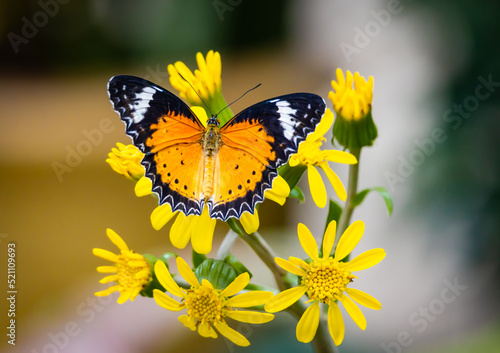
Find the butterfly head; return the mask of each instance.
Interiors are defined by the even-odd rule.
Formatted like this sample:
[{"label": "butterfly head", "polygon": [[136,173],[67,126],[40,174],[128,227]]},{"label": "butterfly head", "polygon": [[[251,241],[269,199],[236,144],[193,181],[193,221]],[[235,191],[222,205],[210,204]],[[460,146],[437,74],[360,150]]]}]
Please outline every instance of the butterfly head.
[{"label": "butterfly head", "polygon": [[207,126],[212,126],[219,127],[219,119],[218,121],[217,115],[212,115],[207,121]]}]

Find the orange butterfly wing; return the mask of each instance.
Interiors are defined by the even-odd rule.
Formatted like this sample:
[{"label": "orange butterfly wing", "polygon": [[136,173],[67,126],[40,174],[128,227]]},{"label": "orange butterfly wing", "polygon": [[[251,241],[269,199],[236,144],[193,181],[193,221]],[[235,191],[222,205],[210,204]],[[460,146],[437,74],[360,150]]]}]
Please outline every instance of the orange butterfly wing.
[{"label": "orange butterfly wing", "polygon": [[145,175],[153,182],[153,191],[158,194],[160,204],[169,203],[174,211],[179,210],[186,214],[201,214],[204,202],[202,192],[204,157],[201,141],[205,128],[185,103],[168,91],[150,82],[137,77],[129,76],[115,76],[109,81],[108,88],[110,100],[126,125],[126,133],[132,137],[135,145],[146,155],[141,162],[146,171]]},{"label": "orange butterfly wing", "polygon": [[261,102],[246,109],[223,126],[220,131],[221,139],[215,171],[213,197],[209,200],[210,212],[211,217],[225,220],[230,217],[239,218],[243,212],[254,213],[256,204],[263,201],[265,190],[271,188],[274,179],[278,174],[277,169],[286,162],[292,154],[297,152],[299,144],[315,129],[326,109],[324,100],[317,95],[305,93],[296,93],[275,98]]}]

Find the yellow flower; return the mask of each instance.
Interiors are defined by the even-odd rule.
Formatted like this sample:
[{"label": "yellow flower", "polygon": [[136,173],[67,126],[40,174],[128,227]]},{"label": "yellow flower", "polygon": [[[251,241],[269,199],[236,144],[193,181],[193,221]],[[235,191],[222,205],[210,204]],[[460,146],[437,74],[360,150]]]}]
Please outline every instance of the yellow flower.
[{"label": "yellow flower", "polygon": [[360,309],[354,302],[376,310],[382,309],[380,302],[366,293],[348,286],[356,277],[351,272],[367,269],[379,263],[385,256],[385,251],[381,249],[374,249],[364,252],[348,262],[341,261],[351,252],[361,239],[364,231],[364,223],[360,221],[353,222],[343,234],[338,243],[333,258],[330,254],[334,244],[336,229],[336,222],[332,221],[326,230],[323,241],[321,258],[315,239],[306,226],[302,224],[298,224],[298,234],[299,240],[304,250],[311,259],[310,263],[295,257],[291,257],[287,260],[275,258],[276,263],[284,269],[300,277],[298,286],[286,290],[273,297],[265,306],[267,312],[277,312],[285,309],[293,304],[305,294],[309,297],[307,303],[312,303],[306,310],[299,321],[296,330],[297,339],[302,342],[308,343],[314,338],[319,323],[320,311],[320,305],[328,305],[328,323],[329,331],[336,345],[340,345],[344,337],[344,323],[337,302],[340,301],[353,320],[363,331],[366,327],[366,320]]},{"label": "yellow flower", "polygon": [[335,150],[321,150],[321,145],[327,140],[324,136],[328,131],[333,123],[334,117],[331,110],[327,109],[322,119],[316,128],[314,132],[308,135],[305,141],[300,144],[297,153],[291,156],[289,163],[290,167],[294,167],[300,164],[307,166],[307,172],[310,190],[313,199],[316,205],[322,208],[326,206],[327,202],[327,194],[326,189],[320,174],[315,167],[319,167],[323,170],[330,182],[339,198],[344,202],[347,196],[346,191],[340,179],[330,167],[328,162],[332,162],[348,164],[354,164],[358,162],[352,154],[343,151]]},{"label": "yellow flower", "polygon": [[188,315],[182,315],[177,319],[194,332],[197,328],[199,334],[204,337],[218,338],[217,331],[235,344],[242,346],[247,346],[251,343],[240,333],[228,326],[225,318],[230,318],[242,322],[256,324],[269,323],[275,316],[271,314],[237,309],[250,307],[264,304],[272,296],[272,292],[262,291],[253,291],[236,295],[248,285],[250,278],[248,273],[242,273],[224,289],[217,289],[206,279],[201,280],[201,284],[187,263],[181,257],[176,258],[178,272],[190,285],[190,289],[182,289],[176,283],[163,262],[157,261],[155,265],[155,273],[162,286],[172,295],[179,297],[179,302],[156,288],[153,293],[154,298],[158,305],[170,311],[179,311],[186,309]]},{"label": "yellow flower", "polygon": [[[175,216],[177,216],[170,230],[170,240],[175,247],[182,249],[187,245],[190,240],[194,250],[198,253],[202,254],[206,254],[210,252],[216,223],[215,219],[210,218],[207,206],[204,207],[202,214],[198,216],[194,215],[185,216],[181,211],[172,212],[170,204],[164,204],[157,207],[151,214],[151,221],[154,228],[158,230],[164,226]],[[273,183],[272,189],[267,189],[264,196],[282,205],[290,192],[290,188],[286,182],[282,177],[278,176]],[[253,215],[245,211],[239,219],[245,231],[250,234],[258,230],[259,226],[259,218],[257,209],[256,208]],[[143,183],[149,185],[138,189],[148,190],[151,194],[151,182],[148,178],[143,178],[136,184]],[[138,188],[136,186],[136,194]]]},{"label": "yellow flower", "polygon": [[[194,70],[194,74],[184,63],[179,61],[174,64],[168,66],[168,71],[170,75],[170,82],[173,87],[178,90],[181,97],[187,100],[190,105],[203,107],[208,106],[208,114],[210,115],[218,113],[227,106],[221,92],[221,57],[219,53],[212,50],[207,53],[206,59],[199,51],[196,56],[198,69]],[[233,115],[229,109],[225,109],[218,117],[221,125],[222,125],[231,119]]]},{"label": "yellow flower", "polygon": [[112,266],[101,266],[97,268],[97,272],[110,274],[102,279],[100,283],[105,283],[116,282],[116,284],[102,291],[94,293],[97,296],[106,296],[116,291],[121,292],[117,301],[120,305],[129,299],[133,301],[143,288],[152,280],[152,276],[150,266],[147,260],[142,255],[131,251],[121,237],[111,229],[107,229],[107,235],[112,242],[120,249],[120,254],[115,254],[109,251],[103,249],[95,248],[92,250],[94,255],[114,263]]},{"label": "yellow flower", "polygon": [[332,80],[331,84],[334,91],[330,91],[328,96],[332,101],[335,111],[342,115],[346,119],[351,119],[358,120],[368,113],[371,109],[371,105],[373,97],[373,87],[374,83],[373,76],[370,76],[367,82],[357,71],[354,75],[347,69],[345,78],[342,71],[339,67],[336,71],[337,81]]},{"label": "yellow flower", "polygon": [[372,116],[372,109],[373,89],[374,81],[371,75],[367,81],[356,71],[354,77],[350,71],[346,71],[346,78],[340,68],[336,70],[337,81],[332,81],[331,83],[333,90],[329,92],[329,97],[337,114],[337,119],[333,128],[334,136],[340,144],[350,149],[358,149],[364,146],[371,146],[378,134]]},{"label": "yellow flower", "polygon": [[129,179],[136,181],[143,177],[145,173],[144,168],[141,164],[141,161],[144,155],[138,148],[131,144],[125,145],[121,143],[117,143],[117,148],[112,148],[112,151],[108,155],[108,159],[105,160],[112,168],[116,172],[127,177]]}]

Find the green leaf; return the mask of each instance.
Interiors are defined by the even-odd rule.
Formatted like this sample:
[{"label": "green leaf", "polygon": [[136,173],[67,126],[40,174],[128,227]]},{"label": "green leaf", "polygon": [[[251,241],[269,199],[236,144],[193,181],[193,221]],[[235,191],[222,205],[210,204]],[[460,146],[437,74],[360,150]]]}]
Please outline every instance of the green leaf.
[{"label": "green leaf", "polygon": [[291,190],[293,190],[308,167],[300,164],[294,167],[290,167],[289,163],[286,163],[286,164],[280,167],[278,171],[280,176],[281,176],[286,180],[289,185]]},{"label": "green leaf", "polygon": [[221,260],[207,259],[198,266],[194,272],[196,277],[201,283],[203,279],[207,280],[213,285],[215,289],[223,289],[227,287],[236,277],[236,270],[230,265]]},{"label": "green leaf", "polygon": [[327,228],[331,221],[336,221],[337,225],[338,224],[340,217],[342,213],[343,209],[336,201],[332,200],[330,200],[329,209],[324,231],[323,233],[325,233]]},{"label": "green leaf", "polygon": [[381,187],[372,187],[374,188],[369,188],[361,191],[354,196],[352,205],[355,207],[359,206],[364,200],[368,193],[372,192],[370,191],[375,191],[379,193],[379,194],[383,199],[386,205],[388,213],[388,215],[391,215],[393,211],[393,201],[391,196],[387,190],[385,188]]},{"label": "green leaf", "polygon": [[207,259],[206,255],[197,253],[193,248],[192,253],[192,260],[194,268],[198,267],[203,261]]},{"label": "green leaf", "polygon": [[299,203],[303,203],[305,200],[304,194],[303,193],[301,189],[297,186],[296,186],[292,189],[291,190],[289,196],[290,198],[294,198],[299,200]]},{"label": "green leaf", "polygon": [[224,260],[224,262],[231,266],[232,266],[235,271],[237,276],[245,272],[247,272],[250,276],[250,278],[252,278],[252,274],[236,257],[231,254],[228,254]]}]

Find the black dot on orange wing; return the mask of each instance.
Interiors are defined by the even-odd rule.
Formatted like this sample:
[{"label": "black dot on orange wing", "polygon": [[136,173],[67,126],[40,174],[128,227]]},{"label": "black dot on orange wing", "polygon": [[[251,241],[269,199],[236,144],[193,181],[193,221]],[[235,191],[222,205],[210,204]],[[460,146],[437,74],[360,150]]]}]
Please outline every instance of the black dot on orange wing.
[{"label": "black dot on orange wing", "polygon": [[252,175],[255,175],[256,173],[256,171],[252,171]]},{"label": "black dot on orange wing", "polygon": [[236,165],[234,169],[235,169],[235,170],[239,168],[239,165]]},{"label": "black dot on orange wing", "polygon": [[247,183],[249,184],[250,183],[250,179],[247,179]]},{"label": "black dot on orange wing", "polygon": [[229,196],[230,195],[232,194],[232,190],[230,189],[228,192]]},{"label": "black dot on orange wing", "polygon": [[179,183],[179,180],[177,179],[176,178],[174,182],[177,184]]},{"label": "black dot on orange wing", "polygon": [[184,161],[182,159],[181,161],[181,165],[184,165]]},{"label": "black dot on orange wing", "polygon": [[163,164],[163,168],[166,168],[168,166],[165,164]]},{"label": "black dot on orange wing", "polygon": [[187,188],[187,185],[184,185],[184,190],[187,190],[188,186]]},{"label": "black dot on orange wing", "polygon": [[168,171],[167,176],[170,177],[171,175],[170,171],[169,173]]},{"label": "black dot on orange wing", "polygon": [[261,126],[258,130],[258,132],[262,131],[263,129]]},{"label": "black dot on orange wing", "polygon": [[238,185],[238,189],[241,190],[242,189],[242,185]]}]

